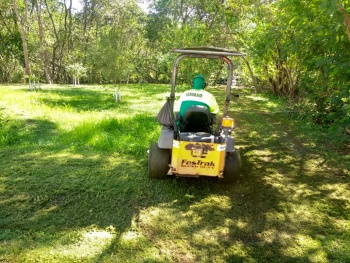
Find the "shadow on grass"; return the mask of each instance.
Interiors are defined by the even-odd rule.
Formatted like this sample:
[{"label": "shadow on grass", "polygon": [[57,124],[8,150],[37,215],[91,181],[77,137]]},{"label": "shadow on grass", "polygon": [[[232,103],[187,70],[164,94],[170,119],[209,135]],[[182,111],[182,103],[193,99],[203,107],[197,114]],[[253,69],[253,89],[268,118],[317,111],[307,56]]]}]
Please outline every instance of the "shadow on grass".
[{"label": "shadow on grass", "polygon": [[[65,144],[55,147],[24,147],[20,144],[15,147],[4,147],[0,149],[1,190],[0,207],[1,220],[0,249],[0,260],[43,261],[60,262],[64,261],[97,262],[110,261],[133,262],[345,262],[349,260],[347,223],[349,219],[349,192],[346,178],[338,167],[333,167],[327,163],[327,155],[309,138],[303,138],[287,120],[274,116],[256,114],[254,110],[266,107],[261,102],[258,106],[244,96],[236,106],[253,110],[241,113],[236,117],[239,124],[236,140],[242,154],[243,172],[241,180],[235,185],[228,185],[207,178],[197,179],[148,180],[146,148],[158,133],[152,117],[137,116],[124,122],[109,120],[95,123],[96,133],[90,131],[83,125],[68,133],[61,135]],[[117,152],[107,151],[101,146],[90,144],[101,133],[105,133],[108,139],[120,134],[126,144],[114,144],[119,147]],[[49,137],[54,126],[42,124],[44,138]],[[74,142],[81,138],[76,147],[70,147],[69,138]],[[127,126],[128,122],[139,126]],[[87,136],[80,136],[85,131]],[[34,127],[31,133],[36,134]],[[138,143],[141,151],[137,150]]]},{"label": "shadow on grass", "polygon": [[[44,96],[41,100],[43,103],[53,108],[71,108],[80,111],[99,111],[120,108],[126,105],[128,99],[124,98],[136,98],[140,100],[140,97],[151,97],[168,91],[168,86],[164,85],[138,84],[131,84],[129,85],[125,85],[117,86],[120,90],[122,98],[120,103],[116,103],[113,97],[114,91],[114,87],[110,85],[102,87],[100,86],[67,86],[53,87],[49,86],[37,92],[39,93],[51,95],[49,96]],[[29,91],[23,89],[24,93]]]},{"label": "shadow on grass", "polygon": [[56,138],[58,133],[56,124],[50,120],[40,119],[15,119],[8,117],[0,119],[0,128],[1,126],[0,135],[0,145],[14,145],[18,144],[27,145],[34,144],[32,143],[39,144],[47,143],[49,142],[53,144],[53,140]]},{"label": "shadow on grass", "polygon": [[62,88],[58,88],[43,90],[40,92],[45,93],[50,93],[50,95],[56,95],[58,96],[45,97],[40,100],[47,105],[54,108],[57,107],[66,107],[75,109],[78,111],[83,111],[104,110],[113,109],[121,105],[122,103],[116,104],[113,98],[113,90],[101,89],[95,89],[80,87],[66,87]]},{"label": "shadow on grass", "polygon": [[[349,260],[349,252],[346,247],[350,236],[343,235],[341,231],[347,231],[346,223],[350,216],[348,197],[350,193],[347,187],[347,175],[343,165],[334,166],[330,159],[335,158],[333,154],[325,144],[328,140],[325,136],[320,139],[320,134],[308,129],[307,125],[296,122],[287,116],[276,115],[272,112],[261,114],[261,109],[267,109],[266,105],[244,98],[239,101],[238,107],[243,105],[250,110],[236,114],[239,124],[238,137],[243,152],[244,176],[241,180],[251,188],[256,184],[255,194],[250,198],[256,199],[253,206],[255,218],[246,225],[252,226],[255,239],[251,244],[244,244],[253,251],[251,259],[258,259],[263,262],[275,261],[282,262],[324,262],[333,261],[344,262]],[[330,244],[335,245],[336,249],[330,249]],[[236,254],[231,259],[236,260]],[[314,125],[312,129],[318,129]]]}]

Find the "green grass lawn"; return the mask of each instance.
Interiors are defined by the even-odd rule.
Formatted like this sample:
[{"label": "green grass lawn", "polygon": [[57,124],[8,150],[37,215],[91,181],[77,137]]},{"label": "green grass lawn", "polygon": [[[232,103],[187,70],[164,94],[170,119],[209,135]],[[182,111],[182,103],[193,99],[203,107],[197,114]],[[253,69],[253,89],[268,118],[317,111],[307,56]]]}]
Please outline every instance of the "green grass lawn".
[{"label": "green grass lawn", "polygon": [[[160,129],[156,116],[170,90],[169,85],[129,85],[121,87],[122,101],[117,104],[113,99],[113,86],[44,86],[41,91],[29,92],[25,86],[12,86],[0,85],[0,262],[294,262],[350,262],[350,220],[349,155],[346,149],[332,143],[323,129],[287,113],[287,101],[256,95],[240,89],[241,97],[233,99],[229,114],[236,119],[236,143],[242,154],[243,172],[238,184],[229,185],[208,178],[152,180],[147,178],[147,150],[151,143],[157,141]],[[209,88],[223,106],[224,90]]]}]

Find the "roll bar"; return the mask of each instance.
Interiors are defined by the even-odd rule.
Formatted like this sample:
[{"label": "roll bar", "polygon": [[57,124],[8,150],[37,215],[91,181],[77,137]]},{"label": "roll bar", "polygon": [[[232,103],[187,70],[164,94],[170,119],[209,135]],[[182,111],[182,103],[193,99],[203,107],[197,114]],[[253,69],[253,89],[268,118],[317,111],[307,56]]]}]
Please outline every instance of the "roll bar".
[{"label": "roll bar", "polygon": [[171,91],[170,98],[172,110],[173,112],[173,108],[175,99],[175,94],[176,76],[177,66],[180,60],[186,57],[194,58],[215,59],[220,59],[226,62],[228,66],[228,77],[226,91],[226,97],[224,111],[222,116],[226,116],[228,113],[228,109],[230,102],[231,87],[233,78],[233,68],[232,61],[227,56],[245,56],[245,54],[241,52],[233,51],[225,49],[213,47],[197,47],[195,48],[185,48],[173,49],[172,52],[177,53],[182,53],[174,60],[172,68],[171,87]]}]

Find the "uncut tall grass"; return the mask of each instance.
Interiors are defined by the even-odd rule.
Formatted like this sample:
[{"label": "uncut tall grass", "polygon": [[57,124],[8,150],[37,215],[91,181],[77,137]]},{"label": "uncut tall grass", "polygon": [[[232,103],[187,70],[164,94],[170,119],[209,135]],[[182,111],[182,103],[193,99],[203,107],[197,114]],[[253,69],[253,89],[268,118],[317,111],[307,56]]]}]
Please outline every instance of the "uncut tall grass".
[{"label": "uncut tall grass", "polygon": [[49,146],[71,148],[78,147],[101,151],[114,151],[125,154],[143,154],[149,146],[149,142],[156,139],[157,133],[157,123],[155,117],[168,94],[167,86],[133,85],[126,86],[121,88],[122,98],[120,103],[116,102],[113,97],[114,88],[110,86],[80,86],[74,87],[48,86],[44,85],[42,91],[28,92],[25,87],[19,86],[8,93],[4,89],[0,90],[0,94],[2,98],[0,105],[8,110],[1,112],[1,119],[0,144],[5,145],[11,145],[15,144]]}]

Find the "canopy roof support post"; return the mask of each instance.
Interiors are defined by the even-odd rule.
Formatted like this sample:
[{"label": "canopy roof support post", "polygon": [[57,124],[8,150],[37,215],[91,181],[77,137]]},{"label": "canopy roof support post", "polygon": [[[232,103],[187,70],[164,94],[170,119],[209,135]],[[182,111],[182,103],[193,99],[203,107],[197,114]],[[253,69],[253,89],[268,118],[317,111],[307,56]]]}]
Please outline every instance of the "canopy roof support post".
[{"label": "canopy roof support post", "polygon": [[226,96],[225,105],[223,113],[223,116],[227,116],[228,115],[228,111],[230,102],[231,94],[231,87],[233,79],[233,65],[231,60],[226,57],[223,57],[223,60],[227,63],[228,67],[228,75],[226,91]]}]

